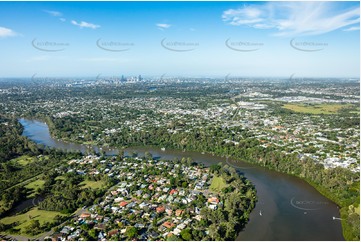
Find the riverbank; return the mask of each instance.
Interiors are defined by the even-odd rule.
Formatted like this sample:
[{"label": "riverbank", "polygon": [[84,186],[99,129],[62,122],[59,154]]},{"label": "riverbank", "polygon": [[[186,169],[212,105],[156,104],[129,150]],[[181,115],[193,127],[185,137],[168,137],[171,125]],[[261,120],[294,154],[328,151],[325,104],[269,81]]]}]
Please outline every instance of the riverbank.
[{"label": "riverbank", "polygon": [[[339,217],[339,211],[335,204],[328,199],[324,197],[306,182],[298,178],[270,170],[256,164],[240,162],[240,158],[235,157],[237,164],[240,168],[238,172],[242,172],[256,187],[257,193],[259,199],[255,210],[251,213],[250,220],[245,229],[238,235],[237,240],[343,240],[342,234],[341,223],[339,220],[333,220],[332,216]],[[171,150],[165,146],[165,151],[148,146],[147,148],[126,148],[124,152],[129,153],[134,151],[143,154],[147,151],[153,154],[153,156],[168,159],[186,157],[190,157],[194,160],[209,165],[225,162],[226,158],[215,155],[201,154],[203,153],[189,151]],[[50,133],[46,126],[36,126],[36,121],[26,123],[24,128],[29,138],[33,137],[45,145],[51,145],[62,146],[61,141],[57,142],[50,138],[50,134],[46,135],[42,134],[42,140],[37,139],[36,132]],[[300,203],[307,201],[313,201],[313,204],[306,205],[302,208],[296,208],[292,206],[292,201]],[[265,228],[261,231],[258,230],[260,226]]]},{"label": "riverbank", "polygon": [[[340,219],[342,225],[342,229],[343,235],[346,240],[354,240],[352,232],[354,229],[348,222],[347,224],[347,219],[349,215],[348,211],[350,206],[341,201],[332,193],[325,188],[308,179],[296,175],[292,173],[286,172],[282,172],[281,173],[301,179],[306,182],[321,194],[336,204],[339,210],[340,214],[339,218],[335,217],[336,219]],[[241,163],[245,163],[258,166],[263,167],[271,171],[280,172],[276,169],[272,169],[272,167],[264,166],[258,163],[249,161],[248,159],[239,159],[232,157],[228,157],[220,156],[228,161],[227,162],[227,164],[240,169],[246,169],[250,167],[244,167],[235,166],[229,163],[228,159],[237,164]],[[185,150],[181,152],[201,152],[204,154],[215,156],[215,154],[207,152],[195,150]],[[150,145],[151,146],[140,146],[140,148],[149,148],[149,147],[157,149],[161,149],[161,147],[154,146]],[[164,147],[167,149],[174,150],[170,147]]]}]

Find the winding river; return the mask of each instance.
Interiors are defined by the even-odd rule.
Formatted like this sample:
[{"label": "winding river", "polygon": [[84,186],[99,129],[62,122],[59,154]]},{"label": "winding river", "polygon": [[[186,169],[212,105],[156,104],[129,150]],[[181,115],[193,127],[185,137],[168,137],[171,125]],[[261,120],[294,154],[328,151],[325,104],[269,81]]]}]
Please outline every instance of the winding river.
[{"label": "winding river", "polygon": [[[125,155],[130,155],[134,150],[141,157],[146,151],[150,152],[154,157],[161,159],[170,159],[186,157],[191,157],[195,161],[210,165],[222,162],[235,167],[238,171],[242,173],[256,186],[258,199],[258,203],[250,216],[250,220],[243,231],[239,233],[237,240],[328,240],[344,240],[340,220],[336,219],[340,216],[337,205],[322,195],[307,183],[300,179],[289,175],[271,171],[265,168],[242,162],[225,161],[225,158],[204,154],[197,152],[184,152],[176,150],[164,150],[148,147],[134,147],[125,149]],[[48,127],[45,123],[36,120],[18,119],[24,128],[23,135],[39,144],[67,150],[78,150],[84,153],[87,150],[92,149],[98,152],[100,148],[93,146],[88,146],[79,144],[75,144],[53,139],[50,135]],[[117,153],[118,149],[104,149],[102,150],[109,155],[113,155]]]}]

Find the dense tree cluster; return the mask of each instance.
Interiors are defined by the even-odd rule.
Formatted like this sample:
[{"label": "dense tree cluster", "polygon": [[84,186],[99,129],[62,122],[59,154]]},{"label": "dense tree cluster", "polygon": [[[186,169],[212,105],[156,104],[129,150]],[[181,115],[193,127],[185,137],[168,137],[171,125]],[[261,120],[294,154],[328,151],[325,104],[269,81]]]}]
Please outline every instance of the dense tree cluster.
[{"label": "dense tree cluster", "polygon": [[[23,186],[25,185],[17,185],[26,180],[31,179],[42,173],[55,168],[68,159],[79,157],[81,153],[75,153],[65,152],[47,147],[37,145],[25,137],[21,136],[23,130],[21,124],[15,119],[4,116],[0,116],[0,188],[0,200],[2,205],[0,207],[0,217],[4,215],[19,203],[27,199],[27,196],[31,191]],[[26,155],[31,159],[31,162],[25,165],[22,165],[11,159]]]},{"label": "dense tree cluster", "polygon": [[36,144],[29,141],[26,137],[21,136],[23,129],[20,123],[16,119],[7,117],[0,114],[0,166],[1,164],[0,170],[7,171],[11,171],[11,167],[8,167],[5,165],[7,161],[20,155],[27,154],[33,155],[38,153],[38,148]]},{"label": "dense tree cluster", "polygon": [[45,183],[44,188],[42,192],[46,197],[39,205],[40,209],[51,211],[59,211],[63,213],[70,213],[75,211],[79,207],[92,205],[95,199],[100,197],[104,194],[105,190],[87,188],[83,188],[79,185],[83,180],[82,176],[72,173],[68,173],[64,175],[64,179],[55,179],[57,176],[52,173],[44,177]]},{"label": "dense tree cluster", "polygon": [[26,198],[28,191],[29,190],[22,186],[17,186],[1,192],[1,197],[0,197],[2,204],[2,206],[0,208],[0,217],[4,216],[6,213],[18,203],[24,200],[26,200]]},{"label": "dense tree cluster", "polygon": [[211,171],[218,176],[222,177],[227,182],[227,187],[221,193],[221,199],[222,204],[220,205],[221,209],[213,210],[205,207],[200,211],[203,218],[201,222],[199,223],[200,229],[204,229],[209,228],[209,233],[206,239],[209,240],[234,240],[239,232],[245,225],[248,221],[250,212],[252,211],[255,206],[257,198],[256,197],[256,192],[253,186],[248,180],[238,174],[234,168],[227,165],[221,166],[222,165],[211,166]]}]

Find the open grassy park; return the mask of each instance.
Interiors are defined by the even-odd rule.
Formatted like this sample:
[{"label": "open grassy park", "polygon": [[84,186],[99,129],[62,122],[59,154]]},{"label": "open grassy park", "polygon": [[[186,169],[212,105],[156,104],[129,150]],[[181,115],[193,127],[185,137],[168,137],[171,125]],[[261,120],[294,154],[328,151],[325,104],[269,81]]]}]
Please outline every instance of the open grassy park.
[{"label": "open grassy park", "polygon": [[15,164],[21,167],[23,167],[27,165],[37,161],[40,160],[47,160],[50,158],[47,156],[43,156],[39,157],[33,156],[32,157],[27,155],[22,155],[22,156],[15,158],[11,160],[10,159],[10,163],[15,165]]},{"label": "open grassy park", "polygon": [[100,181],[90,181],[86,180],[88,181],[84,181],[79,184],[83,187],[81,188],[86,188],[97,189],[101,188],[105,186],[104,182]]},{"label": "open grassy park", "polygon": [[214,178],[212,180],[210,188],[211,190],[219,192],[220,191],[227,186],[227,185],[223,178],[219,176],[214,176]]},{"label": "open grassy park", "polygon": [[313,114],[334,114],[338,112],[342,109],[344,108],[348,108],[352,105],[346,104],[307,104],[301,103],[299,104],[284,104],[283,107],[284,108],[291,110],[295,112]]},{"label": "open grassy park", "polygon": [[25,186],[26,188],[31,189],[37,190],[35,189],[39,188],[43,188],[45,181],[43,180],[34,180],[36,181],[31,182]]},{"label": "open grassy park", "polygon": [[36,207],[25,213],[12,216],[5,217],[0,220],[0,223],[7,224],[17,223],[17,226],[14,227],[14,230],[19,230],[18,234],[25,236],[30,236],[25,234],[25,228],[29,225],[31,220],[38,220],[40,224],[41,225],[42,225],[47,222],[53,222],[55,217],[58,215],[62,216],[60,212],[59,212],[40,210]]},{"label": "open grassy park", "polygon": [[37,189],[42,189],[44,187],[45,181],[43,180],[38,179],[34,181],[27,184],[25,187],[29,189],[32,189],[33,192],[28,196],[28,198],[32,198],[35,197]]},{"label": "open grassy park", "polygon": [[24,156],[21,156],[15,159],[11,160],[11,162],[14,162],[22,166],[24,166],[31,163],[35,161],[36,158],[35,157],[31,157],[27,155],[22,155]]}]

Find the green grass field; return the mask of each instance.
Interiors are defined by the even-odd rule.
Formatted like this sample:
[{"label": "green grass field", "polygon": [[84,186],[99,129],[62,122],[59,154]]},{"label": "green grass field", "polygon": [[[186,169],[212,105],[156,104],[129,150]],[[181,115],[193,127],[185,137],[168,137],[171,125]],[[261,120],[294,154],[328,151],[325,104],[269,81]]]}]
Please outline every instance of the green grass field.
[{"label": "green grass field", "polygon": [[87,188],[96,189],[101,188],[105,186],[104,182],[100,181],[84,181],[80,183],[81,186],[82,184],[83,188]]},{"label": "green grass field", "polygon": [[[39,159],[37,157],[33,157],[26,155],[22,155],[24,156],[21,156],[11,160],[12,164],[17,164],[21,166],[25,166]],[[44,156],[39,158],[41,160],[48,160],[49,158],[48,156]]]},{"label": "green grass field", "polygon": [[282,107],[291,110],[295,112],[305,113],[314,114],[334,114],[336,113],[343,108],[347,108],[351,106],[348,104],[286,104]]},{"label": "green grass field", "polygon": [[25,186],[27,188],[36,190],[36,189],[40,187],[41,188],[42,188],[45,182],[44,180],[36,180],[30,183]]},{"label": "green grass field", "polygon": [[214,191],[220,191],[227,186],[227,185],[223,178],[218,176],[214,176],[214,178],[212,180],[211,184],[210,189]]},{"label": "green grass field", "polygon": [[22,166],[24,166],[30,163],[34,162],[35,158],[36,157],[32,157],[25,155],[22,156],[11,160],[11,162],[12,162],[16,163]]},{"label": "green grass field", "polygon": [[63,180],[67,179],[63,176],[58,176],[54,179],[57,181],[58,180]]},{"label": "green grass field", "polygon": [[23,229],[29,225],[31,220],[39,220],[40,224],[42,225],[46,222],[52,222],[57,215],[61,215],[61,213],[57,212],[41,210],[38,210],[38,208],[34,208],[23,214],[1,218],[0,223],[7,224],[11,224],[18,221],[19,225],[13,228],[16,229],[20,229],[20,234],[26,236]]},{"label": "green grass field", "polygon": [[31,194],[27,197],[30,198],[35,197],[37,189],[40,188],[42,189],[44,187],[45,181],[43,180],[36,180],[32,182],[31,182],[25,186],[26,188],[31,189],[33,190],[32,194]]}]

